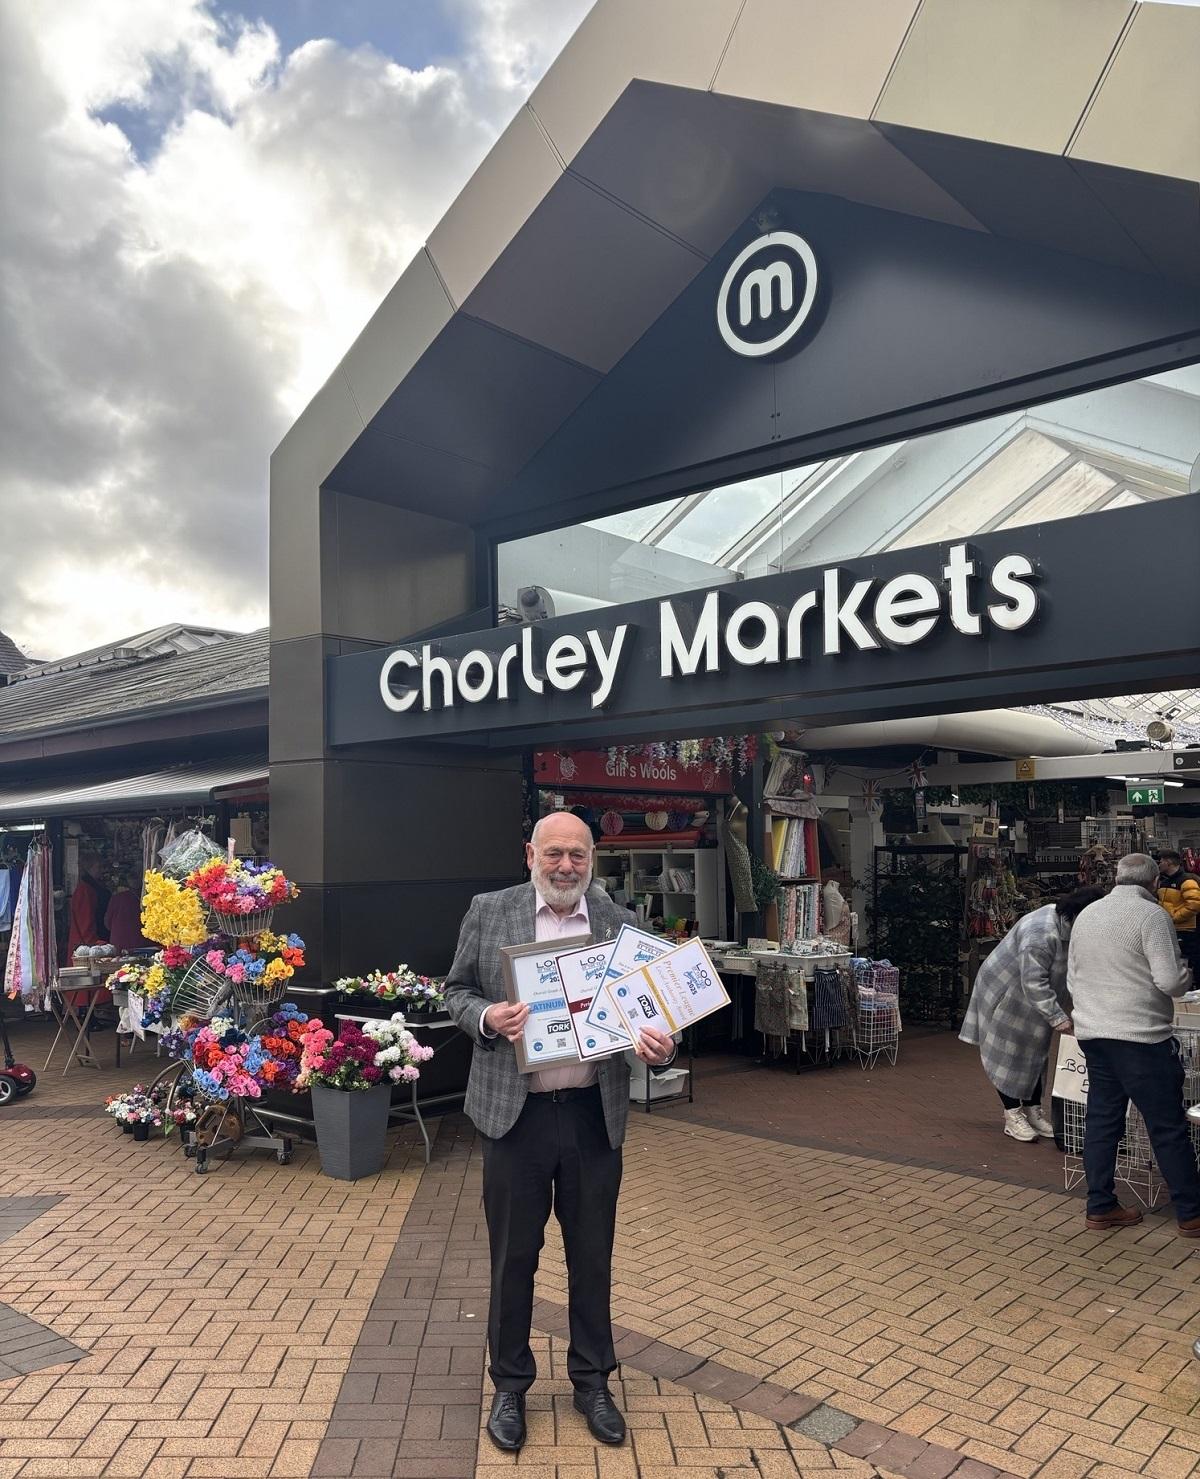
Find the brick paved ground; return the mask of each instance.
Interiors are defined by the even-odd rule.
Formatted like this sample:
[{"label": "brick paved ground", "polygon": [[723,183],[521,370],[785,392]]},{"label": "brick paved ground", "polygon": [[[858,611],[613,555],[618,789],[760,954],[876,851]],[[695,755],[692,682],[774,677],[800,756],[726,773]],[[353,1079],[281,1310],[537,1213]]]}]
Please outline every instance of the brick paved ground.
[{"label": "brick paved ground", "polygon": [[[1196,1252],[1158,1215],[1132,1234],[1087,1235],[1078,1199],[1062,1195],[1053,1150],[1003,1145],[985,1094],[952,1082],[971,1055],[944,1039],[923,1048],[914,1034],[895,1073],[745,1074],[703,1065],[697,1105],[632,1119],[616,1266],[615,1316],[623,1328],[621,1392],[633,1437],[626,1450],[597,1449],[570,1405],[557,1329],[566,1290],[557,1236],[550,1233],[540,1284],[537,1346],[545,1377],[532,1400],[530,1444],[515,1463],[478,1438],[485,1405],[480,1331],[486,1304],[476,1161],[464,1121],[442,1124],[434,1167],[423,1175],[408,1132],[380,1178],[350,1186],[323,1180],[308,1150],[286,1169],[257,1154],[199,1177],[169,1144],[134,1145],[95,1111],[117,1076],[80,1072],[42,1079],[36,1096],[0,1121],[5,1194],[48,1199],[1,1246],[4,1300],[88,1354],[0,1384],[0,1479],[93,1475],[186,1479],[391,1473],[438,1479],[515,1467],[522,1479],[854,1473],[987,1479],[999,1472],[1043,1479],[1200,1474],[1200,1403],[1188,1346],[1200,1323]],[[828,1420],[868,1420],[832,1449],[814,1436]],[[808,1397],[778,1421],[757,1411],[779,1391]],[[994,1145],[1023,1159],[978,1171]],[[678,1249],[700,1247],[698,1263],[680,1267]],[[796,1428],[783,1425],[814,1402],[824,1403]],[[145,1059],[119,1078],[145,1077]],[[950,1170],[906,1164],[939,1158]],[[40,1061],[22,1028],[23,1055]]]},{"label": "brick paved ground", "polygon": [[654,1109],[653,1114],[774,1138],[811,1147],[916,1163],[1052,1190],[1063,1188],[1062,1159],[1051,1141],[1025,1145],[1003,1135],[999,1101],[981,1069],[978,1052],[947,1033],[918,1028],[903,1031],[897,1067],[879,1065],[866,1072],[850,1061],[797,1074],[786,1065],[762,1066],[746,1056],[714,1055],[697,1059],[697,1096],[695,1105]]}]

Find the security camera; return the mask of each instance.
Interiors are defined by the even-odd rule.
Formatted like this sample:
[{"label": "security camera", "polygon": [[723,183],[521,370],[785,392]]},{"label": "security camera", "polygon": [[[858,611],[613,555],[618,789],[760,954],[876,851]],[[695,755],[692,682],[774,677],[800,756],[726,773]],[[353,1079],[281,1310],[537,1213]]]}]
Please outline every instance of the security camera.
[{"label": "security camera", "polygon": [[769,234],[777,230],[780,224],[780,215],[778,209],[772,205],[758,210],[752,218],[753,223],[757,230],[764,235]]},{"label": "security camera", "polygon": [[1154,743],[1167,743],[1173,738],[1174,732],[1172,725],[1164,719],[1160,718],[1149,722],[1146,727],[1147,736]]},{"label": "security camera", "polygon": [[527,623],[548,619],[554,615],[554,606],[549,594],[544,588],[537,586],[528,586],[519,589],[517,595],[517,607],[520,620]]},{"label": "security camera", "polygon": [[615,603],[597,598],[587,597],[577,593],[534,585],[519,588],[517,594],[517,607],[520,621],[528,623],[604,608]]}]

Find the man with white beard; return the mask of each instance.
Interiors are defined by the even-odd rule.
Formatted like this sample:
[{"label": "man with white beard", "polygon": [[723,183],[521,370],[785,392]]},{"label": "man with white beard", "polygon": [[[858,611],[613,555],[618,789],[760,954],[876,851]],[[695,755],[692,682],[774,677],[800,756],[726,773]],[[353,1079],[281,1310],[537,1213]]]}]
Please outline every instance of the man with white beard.
[{"label": "man with white beard", "polygon": [[[487,1429],[494,1444],[509,1452],[525,1442],[525,1395],[537,1372],[529,1341],[536,1268],[552,1206],[562,1230],[569,1278],[570,1341],[567,1369],[575,1390],[574,1402],[596,1440],[613,1445],[625,1441],[626,1425],[606,1385],[616,1365],[610,1314],[611,1260],[629,1100],[629,1066],[622,1054],[590,1063],[572,1062],[527,1075],[518,1070],[513,1045],[521,1036],[529,1007],[507,1003],[499,948],[590,934],[595,941],[611,940],[632,917],[592,883],[593,838],[582,820],[564,811],[540,820],[525,851],[532,882],[474,898],[462,925],[456,955],[444,988],[449,1013],[475,1044],[465,1108],[482,1135],[484,1202],[493,1265],[488,1331],[491,1376],[496,1390]],[[675,1055],[671,1036],[647,1029],[636,1046],[637,1055],[654,1068],[664,1068]]]}]

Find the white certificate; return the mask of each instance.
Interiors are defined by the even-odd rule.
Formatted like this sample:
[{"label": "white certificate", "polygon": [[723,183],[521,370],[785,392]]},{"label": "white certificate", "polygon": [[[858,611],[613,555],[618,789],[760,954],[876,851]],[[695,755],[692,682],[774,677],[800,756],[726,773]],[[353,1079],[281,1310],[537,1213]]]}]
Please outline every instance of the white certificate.
[{"label": "white certificate", "polygon": [[579,1061],[566,1000],[555,957],[556,952],[563,947],[587,944],[588,935],[579,935],[551,943],[545,942],[522,946],[501,946],[500,951],[508,1001],[528,1004],[529,1013],[521,1038],[514,1045],[518,1069],[524,1073],[536,1072],[547,1066]]},{"label": "white certificate", "polygon": [[616,1030],[590,1025],[586,1020],[586,1015],[597,992],[604,984],[615,942],[603,942],[555,955],[557,965],[569,1011],[578,1056],[584,1061],[609,1056],[632,1046],[632,1041],[614,1019]]},{"label": "white certificate", "polygon": [[[674,947],[659,937],[629,925],[623,925],[613,943],[609,961],[607,979],[610,983],[669,953]],[[605,992],[599,992],[584,1018],[588,1026],[619,1031],[623,1030],[621,1021]]]},{"label": "white certificate", "polygon": [[730,1000],[717,970],[700,941],[692,940],[620,979],[606,983],[606,991],[630,1036],[636,1039],[643,1028],[650,1027],[669,1033],[677,1033],[728,1004]]}]

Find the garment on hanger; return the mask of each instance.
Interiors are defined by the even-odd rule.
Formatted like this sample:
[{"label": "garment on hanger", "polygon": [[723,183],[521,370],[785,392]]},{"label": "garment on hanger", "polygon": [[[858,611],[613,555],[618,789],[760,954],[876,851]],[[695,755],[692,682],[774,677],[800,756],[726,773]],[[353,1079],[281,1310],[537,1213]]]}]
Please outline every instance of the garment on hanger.
[{"label": "garment on hanger", "polygon": [[755,997],[755,1029],[769,1037],[786,1041],[789,1031],[789,1007],[788,970],[786,964],[773,962],[760,962],[757,971]]},{"label": "garment on hanger", "polygon": [[848,1025],[850,1020],[847,1001],[838,969],[818,967],[814,974],[813,1010],[811,1016],[811,1026],[816,1029],[842,1028]]},{"label": "garment on hanger", "polygon": [[15,891],[13,887],[13,873],[6,867],[0,867],[0,932],[11,930],[15,901]]},{"label": "garment on hanger", "polygon": [[13,929],[5,964],[4,987],[6,995],[29,1000],[47,994],[57,974],[57,965],[51,847],[45,838],[35,838],[30,844],[13,915]]}]

